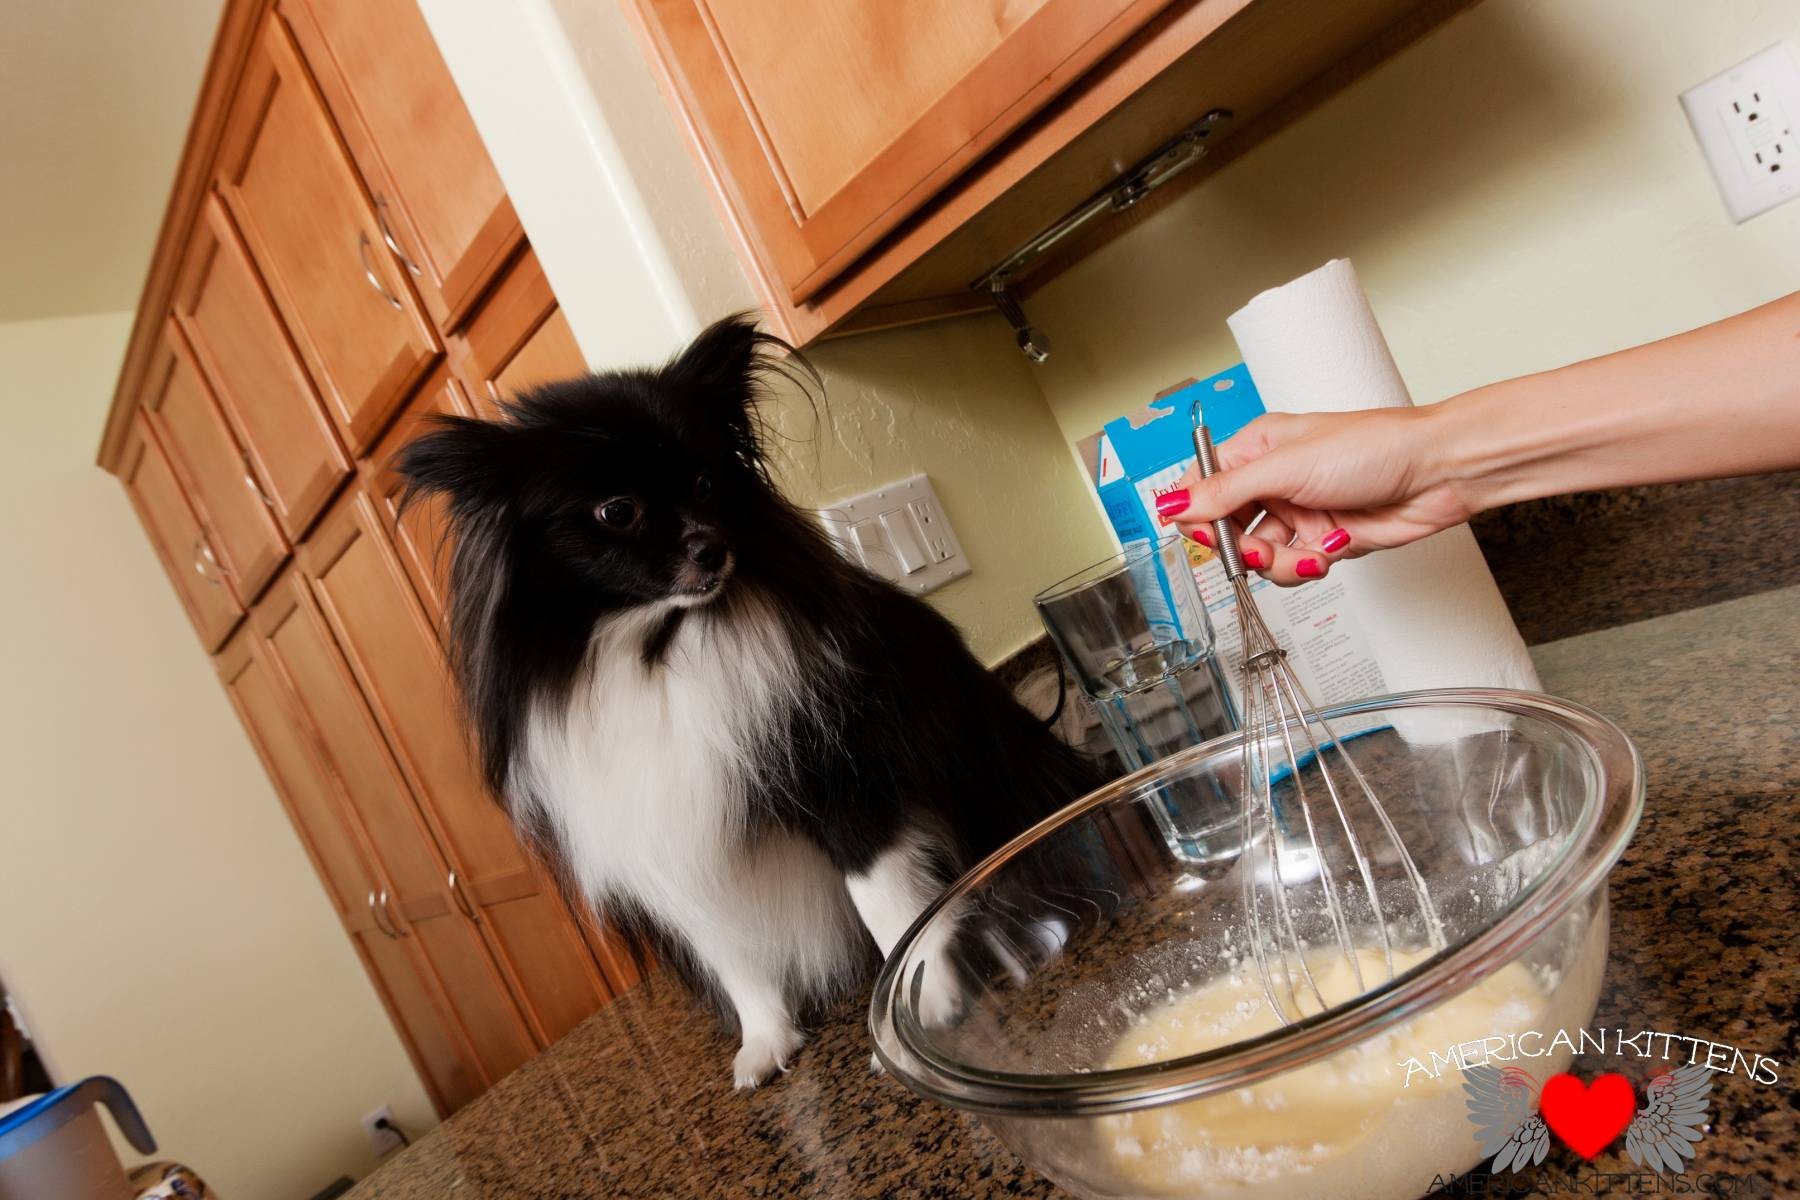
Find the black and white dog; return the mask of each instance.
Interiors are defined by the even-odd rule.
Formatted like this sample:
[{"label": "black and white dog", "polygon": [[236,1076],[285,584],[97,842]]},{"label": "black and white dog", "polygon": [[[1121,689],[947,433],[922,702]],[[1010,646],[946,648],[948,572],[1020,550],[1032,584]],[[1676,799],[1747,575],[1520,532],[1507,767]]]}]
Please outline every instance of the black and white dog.
[{"label": "black and white dog", "polygon": [[752,1087],[783,1067],[801,1043],[800,1014],[855,983],[870,959],[864,928],[884,955],[950,877],[1092,785],[1092,767],[1043,728],[968,652],[955,629],[929,607],[843,560],[818,528],[772,485],[759,435],[757,404],[769,374],[795,370],[785,345],[734,317],[715,324],[662,369],[604,373],[545,386],[515,400],[497,422],[447,417],[405,450],[401,467],[413,494],[446,496],[453,542],[449,612],[454,662],[489,784],[522,832],[577,894],[594,902],[637,946],[651,950],[741,1027],[734,1081]]}]

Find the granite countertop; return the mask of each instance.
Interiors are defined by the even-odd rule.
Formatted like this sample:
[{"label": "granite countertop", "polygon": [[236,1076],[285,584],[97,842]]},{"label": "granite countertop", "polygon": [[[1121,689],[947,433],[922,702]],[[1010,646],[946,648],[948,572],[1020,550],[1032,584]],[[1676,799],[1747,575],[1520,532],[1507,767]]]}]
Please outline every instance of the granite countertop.
[{"label": "granite countertop", "polygon": [[[1733,1195],[1784,1196],[1800,1193],[1800,1110],[1793,1078],[1800,1069],[1800,933],[1794,809],[1800,794],[1800,588],[1791,587],[1540,645],[1533,650],[1546,690],[1581,701],[1612,717],[1634,738],[1648,766],[1648,800],[1642,826],[1610,880],[1613,940],[1596,1026],[1667,1031],[1734,1045],[1778,1060],[1780,1083],[1765,1087],[1736,1074],[1715,1076],[1711,1130],[1698,1147],[1693,1171],[1730,1174]],[[734,1047],[668,983],[653,981],[615,1002],[361,1183],[354,1200],[558,1197],[1050,1197],[1064,1195],[1013,1157],[977,1120],[918,1099],[891,1078],[871,1074],[863,1003],[847,1003],[829,1015],[787,1076],[751,1094],[731,1090],[728,1067]],[[1638,1171],[1615,1145],[1593,1164],[1601,1172]],[[1546,1165],[1571,1171],[1580,1161],[1559,1147]],[[1639,1184],[1613,1183],[1613,1193],[1647,1190]]]}]

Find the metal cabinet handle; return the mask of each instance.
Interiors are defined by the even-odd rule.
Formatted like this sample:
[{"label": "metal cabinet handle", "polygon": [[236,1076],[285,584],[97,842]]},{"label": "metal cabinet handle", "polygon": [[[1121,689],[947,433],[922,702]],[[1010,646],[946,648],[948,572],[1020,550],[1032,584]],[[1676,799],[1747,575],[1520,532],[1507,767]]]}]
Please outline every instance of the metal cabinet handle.
[{"label": "metal cabinet handle", "polygon": [[468,897],[464,891],[456,871],[449,871],[447,882],[449,889],[458,906],[466,917],[473,922],[479,922],[479,917]]},{"label": "metal cabinet handle", "polygon": [[402,302],[387,289],[374,270],[368,255],[371,243],[366,231],[359,231],[358,254],[366,278],[370,284],[395,310],[403,308]]},{"label": "metal cabinet handle", "polygon": [[377,222],[385,244],[396,257],[414,277],[422,277],[422,270],[400,247],[386,219],[387,201],[378,195],[375,199]]},{"label": "metal cabinet handle", "polygon": [[[196,535],[192,552],[193,564],[196,571],[202,578],[216,586],[223,583],[220,573],[223,570],[206,539],[204,531]],[[214,569],[209,571],[208,564]]]},{"label": "metal cabinet handle", "polygon": [[377,893],[371,889],[367,896],[367,903],[371,916],[378,930],[385,936],[392,938],[394,935],[383,922],[377,908]]},{"label": "metal cabinet handle", "polygon": [[276,504],[264,491],[254,475],[247,455],[241,453],[240,458],[244,468],[244,480],[246,484],[262,503],[266,507],[273,510]]},{"label": "metal cabinet handle", "polygon": [[389,893],[385,888],[379,892],[378,906],[387,918],[392,931],[389,935],[397,939],[410,936],[409,932],[400,927],[389,904]]}]

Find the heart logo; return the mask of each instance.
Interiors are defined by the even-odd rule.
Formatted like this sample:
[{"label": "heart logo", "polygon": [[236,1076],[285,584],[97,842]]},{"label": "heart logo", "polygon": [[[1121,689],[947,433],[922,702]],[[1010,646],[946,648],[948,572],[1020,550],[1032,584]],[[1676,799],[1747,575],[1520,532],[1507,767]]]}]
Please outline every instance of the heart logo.
[{"label": "heart logo", "polygon": [[1540,1114],[1552,1132],[1577,1154],[1591,1161],[1624,1130],[1634,1117],[1636,1102],[1631,1084],[1622,1074],[1614,1073],[1602,1074],[1587,1085],[1571,1074],[1562,1073],[1547,1080],[1540,1091]]}]

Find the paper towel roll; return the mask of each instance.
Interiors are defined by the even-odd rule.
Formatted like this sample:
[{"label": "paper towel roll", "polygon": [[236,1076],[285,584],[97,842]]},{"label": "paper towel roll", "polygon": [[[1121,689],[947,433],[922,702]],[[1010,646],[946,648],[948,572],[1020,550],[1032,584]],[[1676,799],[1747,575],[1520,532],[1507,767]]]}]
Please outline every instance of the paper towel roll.
[{"label": "paper towel roll", "polygon": [[[1478,685],[1540,691],[1538,676],[1470,529],[1465,523],[1403,547],[1333,565],[1330,577],[1346,584],[1346,614],[1362,630],[1391,691]],[[1270,411],[1304,413],[1410,406],[1411,399],[1350,261],[1338,259],[1284,286],[1261,293],[1227,320],[1263,402]]]}]

